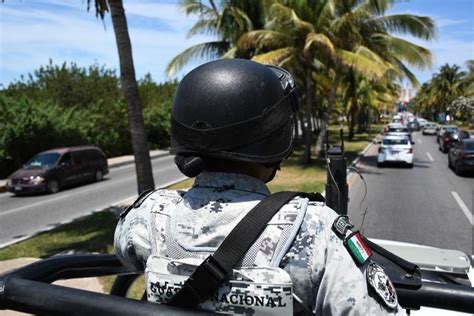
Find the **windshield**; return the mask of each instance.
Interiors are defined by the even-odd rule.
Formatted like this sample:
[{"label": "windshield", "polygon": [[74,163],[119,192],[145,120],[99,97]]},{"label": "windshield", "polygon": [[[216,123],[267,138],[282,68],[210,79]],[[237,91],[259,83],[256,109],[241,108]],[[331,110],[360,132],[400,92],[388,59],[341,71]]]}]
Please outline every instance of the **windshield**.
[{"label": "windshield", "polygon": [[444,128],[445,131],[450,132],[457,132],[458,128],[457,130],[457,127],[448,127]]},{"label": "windshield", "polygon": [[407,132],[409,131],[405,128],[402,128],[398,127],[396,128],[389,128],[389,132]]},{"label": "windshield", "polygon": [[408,143],[408,139],[404,138],[402,139],[384,139],[383,142],[384,145],[407,145]]},{"label": "windshield", "polygon": [[56,153],[46,153],[44,154],[39,154],[30,160],[25,164],[25,169],[34,169],[39,168],[44,169],[48,169],[54,166],[60,156],[60,154]]}]

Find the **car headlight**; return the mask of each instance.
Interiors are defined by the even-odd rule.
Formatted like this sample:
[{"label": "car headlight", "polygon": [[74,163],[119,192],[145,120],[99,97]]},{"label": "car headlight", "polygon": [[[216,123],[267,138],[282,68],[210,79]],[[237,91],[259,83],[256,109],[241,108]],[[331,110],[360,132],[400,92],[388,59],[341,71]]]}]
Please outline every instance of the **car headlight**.
[{"label": "car headlight", "polygon": [[34,184],[39,184],[44,182],[44,178],[40,176],[35,176],[37,177],[31,176],[30,178],[30,182]]}]

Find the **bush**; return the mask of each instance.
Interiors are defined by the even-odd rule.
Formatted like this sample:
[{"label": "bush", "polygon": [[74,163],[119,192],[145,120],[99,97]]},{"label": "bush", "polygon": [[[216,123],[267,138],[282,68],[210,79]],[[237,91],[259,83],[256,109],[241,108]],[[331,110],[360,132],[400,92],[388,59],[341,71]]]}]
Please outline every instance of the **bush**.
[{"label": "bush", "polygon": [[72,111],[65,111],[56,105],[48,103],[34,103],[26,99],[15,100],[7,97],[0,96],[0,129],[2,132],[0,135],[0,164],[3,168],[0,171],[0,176],[4,177],[14,169],[24,163],[35,154],[40,151],[50,148],[74,145],[79,144],[81,140],[80,134],[71,124]]},{"label": "bush", "polygon": [[[80,68],[75,64],[56,66],[51,62],[46,66],[42,66],[27,78],[13,83],[0,93],[0,178],[3,178],[19,167],[38,152],[54,148],[81,145],[94,145],[100,147],[108,157],[132,154],[131,138],[128,123],[127,108],[121,95],[119,83],[114,71],[94,65],[88,68]],[[139,83],[139,92],[143,103],[145,124],[150,148],[155,149],[169,146],[170,136],[170,118],[172,98],[177,86],[177,82],[170,82],[159,84],[153,81],[150,75],[146,75]]]}]

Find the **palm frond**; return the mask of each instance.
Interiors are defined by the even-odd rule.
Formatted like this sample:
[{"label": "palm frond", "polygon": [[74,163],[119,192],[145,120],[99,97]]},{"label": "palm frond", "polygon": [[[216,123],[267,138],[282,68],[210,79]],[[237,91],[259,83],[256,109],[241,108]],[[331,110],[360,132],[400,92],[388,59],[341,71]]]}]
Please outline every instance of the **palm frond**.
[{"label": "palm frond", "polygon": [[383,27],[389,32],[401,34],[405,35],[407,34],[421,39],[430,40],[436,38],[436,28],[434,20],[432,18],[423,16],[419,16],[408,14],[393,14],[395,15],[381,16],[372,20]]},{"label": "palm frond", "polygon": [[201,19],[194,24],[188,32],[186,36],[188,39],[193,36],[198,34],[213,35],[217,34],[217,21],[214,19]]},{"label": "palm frond", "polygon": [[384,15],[388,9],[392,6],[395,1],[393,0],[366,0],[361,7],[365,10],[366,10],[376,15]]},{"label": "palm frond", "polygon": [[409,80],[412,85],[412,86],[416,88],[420,86],[420,84],[418,80],[414,74],[405,66],[401,60],[395,59],[398,67],[405,77]]},{"label": "palm frond", "polygon": [[239,27],[240,31],[243,32],[253,30],[253,23],[252,21],[244,11],[237,7],[231,6],[230,8],[229,6],[228,14],[232,16],[235,22]]},{"label": "palm frond", "polygon": [[195,45],[188,48],[173,58],[167,67],[165,71],[169,77],[174,75],[180,70],[188,63],[193,60],[197,60],[201,59],[210,60],[215,59],[220,57],[229,50],[229,43],[225,41],[216,41],[212,42],[208,42]]},{"label": "palm frond", "polygon": [[280,3],[274,3],[270,9],[270,16],[272,19],[267,25],[268,28],[275,29],[283,29],[288,27],[291,25],[300,30],[305,30],[308,32],[314,32],[314,28],[312,24],[308,22],[301,20],[294,10]]},{"label": "palm frond", "polygon": [[373,37],[375,39],[382,39],[387,46],[387,47],[394,55],[403,60],[404,60],[411,65],[419,68],[420,69],[426,69],[432,66],[432,61],[433,57],[430,51],[423,47],[413,44],[413,43],[403,39],[385,34],[374,34]]},{"label": "palm frond", "polygon": [[291,38],[284,34],[276,31],[268,30],[257,30],[249,32],[243,34],[237,43],[239,49],[247,50],[252,49],[260,49],[272,50],[279,47],[286,46],[291,42]]},{"label": "palm frond", "polygon": [[293,54],[293,48],[291,47],[285,47],[283,48],[277,49],[272,51],[254,56],[251,60],[259,63],[266,64],[276,65],[280,65],[282,61],[283,61],[289,57]]},{"label": "palm frond", "polygon": [[235,58],[237,51],[238,50],[237,47],[233,47],[223,54],[221,58],[226,59],[230,59]]},{"label": "palm frond", "polygon": [[347,51],[349,50],[338,49],[337,53],[342,63],[347,66],[352,68],[359,73],[374,79],[383,77],[383,76],[388,69],[386,65],[380,63],[365,55],[361,51],[357,52]]},{"label": "palm frond", "polygon": [[313,46],[322,46],[327,50],[328,50],[330,55],[334,55],[335,53],[335,48],[333,43],[330,38],[326,35],[322,33],[314,33],[312,32],[307,34],[304,48],[305,52]]},{"label": "palm frond", "polygon": [[208,19],[212,18],[216,18],[215,12],[214,12],[212,8],[202,3],[202,1],[198,0],[184,0],[179,3],[180,10],[185,12],[187,16],[192,15],[199,16]]}]

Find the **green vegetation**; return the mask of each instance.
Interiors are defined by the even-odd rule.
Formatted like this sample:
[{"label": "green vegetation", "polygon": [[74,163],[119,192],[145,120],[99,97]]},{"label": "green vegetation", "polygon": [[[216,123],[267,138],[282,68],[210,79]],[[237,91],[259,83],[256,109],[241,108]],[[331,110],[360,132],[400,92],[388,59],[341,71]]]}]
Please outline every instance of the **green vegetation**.
[{"label": "green vegetation", "polygon": [[[47,66],[41,67],[27,78],[13,83],[0,92],[0,163],[0,178],[5,177],[39,151],[58,147],[91,144],[101,147],[109,157],[130,154],[132,150],[127,118],[127,110],[119,88],[119,81],[114,72],[94,65],[88,68],[81,68],[74,64],[53,65],[51,61]],[[139,91],[143,100],[145,124],[148,131],[149,148],[154,149],[169,146],[170,114],[172,97],[176,88],[177,82],[156,84],[148,74],[139,83]]]},{"label": "green vegetation", "polygon": [[168,66],[168,73],[172,74],[194,59],[247,58],[261,63],[281,66],[289,70],[294,75],[298,88],[302,106],[300,118],[304,118],[308,130],[302,162],[306,164],[311,162],[311,147],[314,143],[313,132],[317,134],[315,153],[317,157],[321,151],[326,129],[330,121],[344,115],[349,123],[351,138],[356,124],[359,131],[366,131],[370,122],[376,120],[379,113],[393,110],[399,95],[401,78],[407,79],[415,86],[420,85],[409,67],[426,68],[431,65],[432,56],[429,50],[397,36],[407,35],[424,40],[434,39],[436,32],[435,22],[430,17],[407,14],[389,14],[396,1],[392,0],[320,0],[312,1],[290,0],[259,0],[255,1],[235,0],[218,1],[184,0],[181,5],[185,12],[198,20],[189,31],[188,36],[199,34],[215,34],[215,40],[189,47],[173,59]]},{"label": "green vegetation", "polygon": [[91,252],[106,253],[113,253],[113,240],[115,227],[118,220],[116,215],[109,211],[102,211],[77,219],[70,223],[59,226],[49,231],[41,233],[34,237],[7,247],[0,250],[0,260],[7,260],[22,257],[27,257],[44,258],[64,252],[93,253]]},{"label": "green vegetation", "polygon": [[[105,210],[78,219],[70,223],[57,227],[50,231],[42,233],[32,238],[7,247],[0,250],[0,260],[7,260],[22,257],[30,257],[45,258],[63,252],[84,252],[113,253],[113,238],[117,217],[112,212]],[[326,179],[326,168],[323,160],[316,161],[313,165],[302,166],[299,162],[302,158],[303,149],[299,148],[283,164],[275,179],[269,185],[270,191],[275,192],[283,190],[290,190],[312,192],[323,192]],[[372,139],[367,133],[357,134],[349,141],[347,130],[344,135],[345,141],[346,159],[349,163],[358,156]],[[142,275],[134,284],[129,293],[130,298],[140,299],[144,290],[144,280]],[[102,277],[99,278],[105,292],[109,292],[112,286],[114,277]],[[170,187],[170,189],[184,189],[192,186],[193,179],[188,179]],[[331,127],[330,132],[330,143],[338,143],[339,131],[337,127]],[[373,135],[380,131],[382,125],[372,126]]]},{"label": "green vegetation", "polygon": [[[283,161],[281,168],[273,181],[269,183],[269,187],[272,192],[276,192],[286,190],[313,192],[320,192],[324,191],[324,187],[326,180],[326,167],[324,159],[314,160],[312,164],[306,165],[301,165],[301,161],[304,153],[303,147],[296,147],[293,153],[288,159]],[[382,130],[382,125],[374,125],[371,127],[372,135],[365,133],[355,134],[353,138],[349,139],[347,127],[344,128],[345,154],[346,160],[348,164],[356,158],[373,138],[374,136]],[[335,126],[330,127],[329,140],[331,144],[339,144],[339,128]],[[185,189],[191,187],[193,183],[194,179],[189,179],[171,186],[171,189]]]},{"label": "green vegetation", "polygon": [[[436,122],[438,113],[444,112],[452,115],[455,119],[460,120],[460,125],[467,125],[474,116],[474,60],[470,60],[466,62],[468,70],[467,72],[462,71],[458,65],[452,65],[447,64],[443,65],[430,81],[423,84],[420,90],[412,101],[413,106],[420,112],[424,113],[425,117],[429,118]],[[471,124],[474,124],[472,120]]]}]

